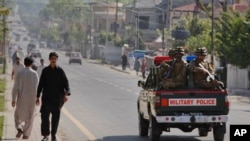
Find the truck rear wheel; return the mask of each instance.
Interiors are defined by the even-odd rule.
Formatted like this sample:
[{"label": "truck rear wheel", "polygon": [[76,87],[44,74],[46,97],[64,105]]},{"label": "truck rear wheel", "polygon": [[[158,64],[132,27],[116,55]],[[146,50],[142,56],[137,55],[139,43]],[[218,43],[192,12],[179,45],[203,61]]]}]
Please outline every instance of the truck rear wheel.
[{"label": "truck rear wheel", "polygon": [[225,123],[222,123],[218,124],[213,127],[213,131],[214,141],[224,141],[224,137],[226,130],[226,124]]},{"label": "truck rear wheel", "polygon": [[150,117],[149,124],[149,140],[152,141],[158,141],[160,140],[161,132],[162,132],[159,126],[159,125],[156,120],[154,116],[153,118],[152,114]]},{"label": "truck rear wheel", "polygon": [[200,138],[201,137],[206,137],[208,134],[208,130],[206,128],[200,127],[202,128],[198,128]]},{"label": "truck rear wheel", "polygon": [[143,118],[143,117],[139,112],[138,116],[139,120],[139,135],[143,137],[148,136],[148,132],[149,128],[148,130],[149,126],[149,122]]}]

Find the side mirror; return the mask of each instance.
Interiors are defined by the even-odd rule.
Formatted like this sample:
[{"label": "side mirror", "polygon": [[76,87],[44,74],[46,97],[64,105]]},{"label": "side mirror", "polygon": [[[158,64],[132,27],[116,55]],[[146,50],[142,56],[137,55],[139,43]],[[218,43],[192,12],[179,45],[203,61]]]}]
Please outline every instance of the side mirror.
[{"label": "side mirror", "polygon": [[142,87],[142,89],[145,85],[145,81],[143,81],[139,80],[138,83],[138,87]]}]

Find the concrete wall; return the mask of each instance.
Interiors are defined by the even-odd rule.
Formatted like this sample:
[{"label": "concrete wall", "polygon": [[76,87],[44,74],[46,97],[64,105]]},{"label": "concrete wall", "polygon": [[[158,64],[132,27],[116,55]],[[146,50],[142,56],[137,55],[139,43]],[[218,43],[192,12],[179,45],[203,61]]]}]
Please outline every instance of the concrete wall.
[{"label": "concrete wall", "polygon": [[250,89],[250,81],[249,77],[250,67],[249,67],[245,69],[240,69],[240,68],[229,64],[227,67],[227,87],[230,89]]},{"label": "concrete wall", "polygon": [[109,45],[110,46],[104,47],[106,46],[99,46],[100,51],[99,54],[105,61],[106,63],[116,65],[120,65],[121,63],[121,48]]}]

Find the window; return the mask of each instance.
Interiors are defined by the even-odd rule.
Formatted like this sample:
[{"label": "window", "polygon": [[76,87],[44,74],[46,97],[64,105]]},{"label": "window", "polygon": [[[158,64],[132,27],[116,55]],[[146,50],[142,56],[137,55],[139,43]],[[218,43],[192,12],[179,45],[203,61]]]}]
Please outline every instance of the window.
[{"label": "window", "polygon": [[139,29],[148,29],[149,27],[149,16],[139,16]]}]

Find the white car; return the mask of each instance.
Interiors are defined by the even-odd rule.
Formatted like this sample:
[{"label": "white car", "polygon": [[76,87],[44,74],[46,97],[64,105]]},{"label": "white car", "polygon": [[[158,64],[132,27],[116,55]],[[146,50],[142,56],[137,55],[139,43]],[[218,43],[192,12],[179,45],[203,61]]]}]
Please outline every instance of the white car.
[{"label": "white car", "polygon": [[80,52],[71,52],[69,58],[69,64],[74,63],[79,63],[81,66],[82,62],[82,57]]}]

